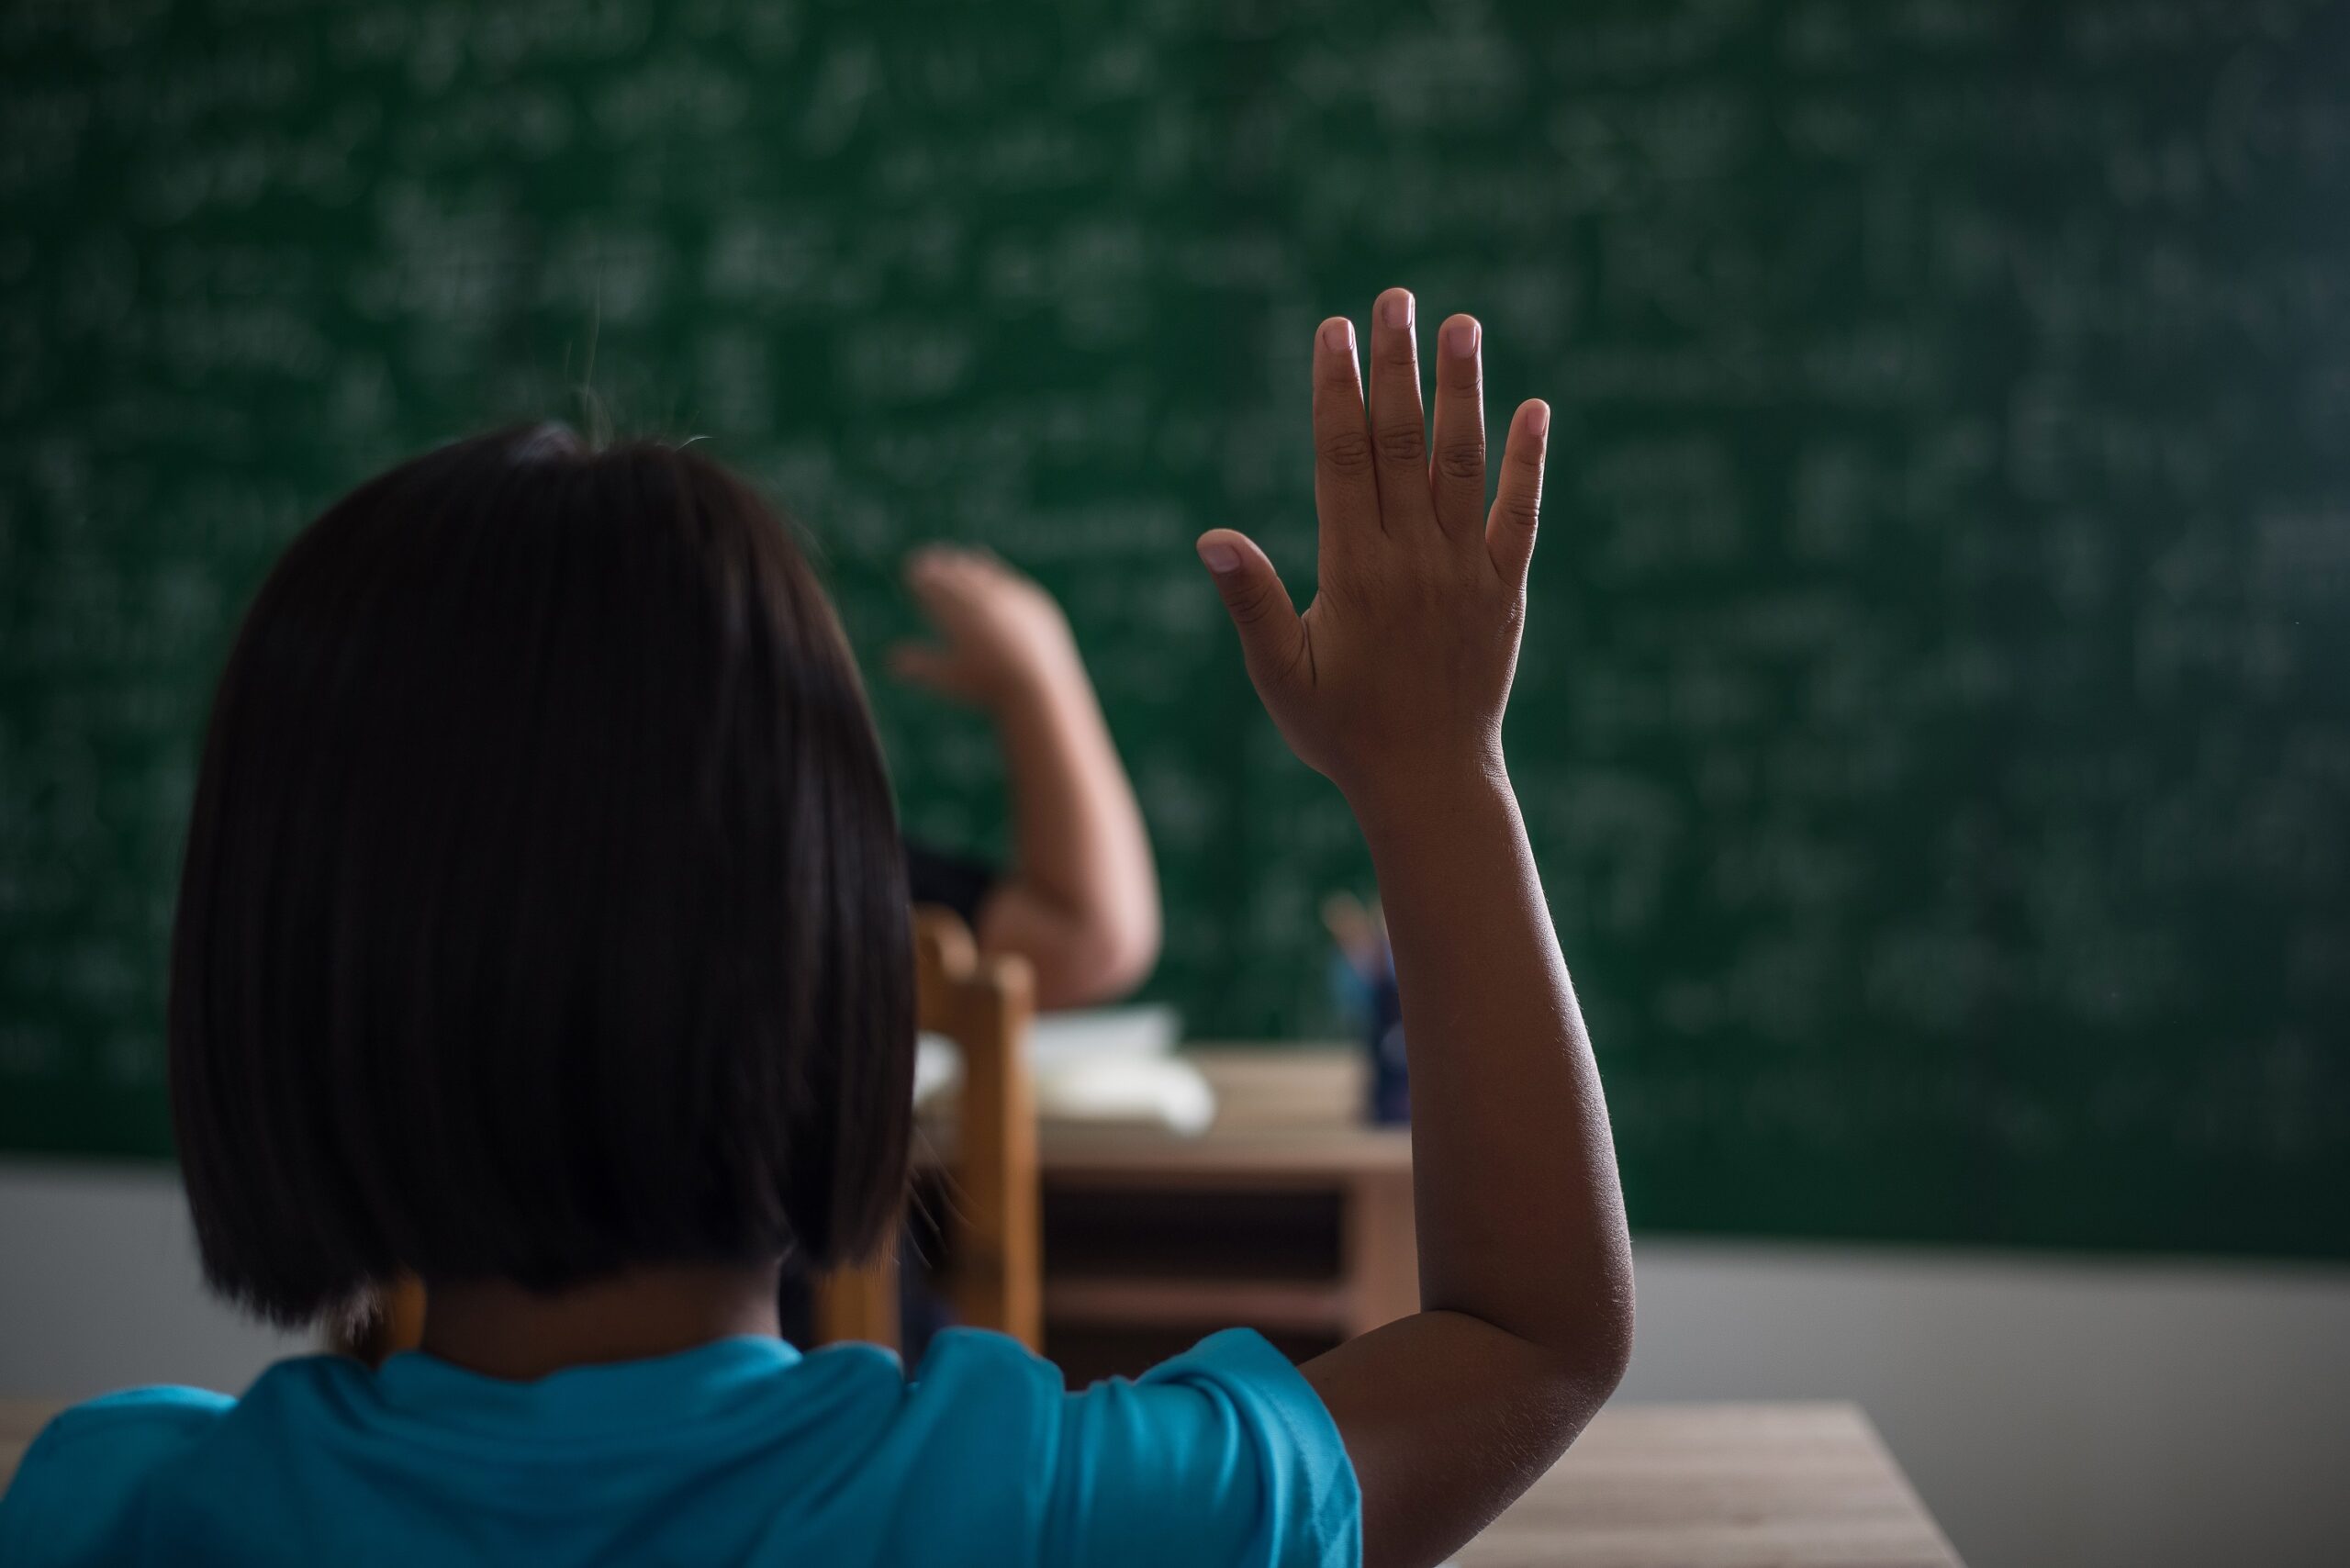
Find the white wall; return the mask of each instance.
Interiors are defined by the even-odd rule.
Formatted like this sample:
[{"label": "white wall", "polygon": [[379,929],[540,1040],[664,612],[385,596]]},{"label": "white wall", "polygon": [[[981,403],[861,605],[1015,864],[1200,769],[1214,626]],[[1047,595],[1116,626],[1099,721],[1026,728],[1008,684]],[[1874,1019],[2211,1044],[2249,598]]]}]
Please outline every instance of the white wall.
[{"label": "white wall", "polygon": [[1848,1397],[1863,1406],[1971,1568],[2334,1568],[2350,1560],[2350,1270],[2085,1260],[2004,1255],[1649,1241],[1636,1247],[1639,1301],[1635,1358],[1619,1400]]},{"label": "white wall", "polygon": [[[2193,1568],[2340,1564],[2350,1539],[2350,1271],[2121,1263],[1877,1249],[1821,1249],[1658,1240],[1640,1244],[1639,1344],[1624,1400],[1849,1397],[1865,1407],[1972,1568]],[[0,1163],[0,1395],[79,1396],[130,1383],[176,1380],[236,1391],[288,1342],[245,1325],[203,1296],[175,1182],[165,1171]]]},{"label": "white wall", "polygon": [[167,1168],[0,1162],[0,1397],[84,1397],[113,1388],[150,1383],[183,1383],[239,1393],[270,1360],[306,1347],[245,1322],[205,1294],[178,1181]]}]

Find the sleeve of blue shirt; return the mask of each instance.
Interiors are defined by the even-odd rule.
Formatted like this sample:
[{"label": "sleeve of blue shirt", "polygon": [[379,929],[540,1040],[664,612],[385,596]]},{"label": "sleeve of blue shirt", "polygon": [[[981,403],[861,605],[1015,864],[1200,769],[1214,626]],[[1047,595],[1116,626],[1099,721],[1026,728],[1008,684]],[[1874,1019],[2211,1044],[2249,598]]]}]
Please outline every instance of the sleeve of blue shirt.
[{"label": "sleeve of blue shirt", "polygon": [[132,1500],[154,1466],[173,1456],[233,1403],[224,1396],[195,1389],[158,1387],[109,1395],[75,1406],[50,1422],[24,1454],[6,1496],[0,1498],[0,1562],[11,1568],[77,1568],[114,1562],[129,1555],[139,1519]]},{"label": "sleeve of blue shirt", "polygon": [[1360,1502],[1355,1476],[1334,1422],[1312,1388],[1289,1361],[1253,1330],[1229,1330],[1149,1372],[1137,1382],[1113,1380],[1066,1397],[1047,1525],[1046,1562],[1071,1565],[1113,1562],[1139,1568],[1225,1564],[1239,1568],[1354,1568],[1360,1561]]}]

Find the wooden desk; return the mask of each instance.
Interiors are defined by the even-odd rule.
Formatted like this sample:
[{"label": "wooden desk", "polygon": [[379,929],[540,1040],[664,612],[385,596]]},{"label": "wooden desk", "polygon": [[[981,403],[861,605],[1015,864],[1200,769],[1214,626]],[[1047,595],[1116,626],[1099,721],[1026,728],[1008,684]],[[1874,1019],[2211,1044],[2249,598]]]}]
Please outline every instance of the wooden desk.
[{"label": "wooden desk", "polygon": [[[1603,1412],[1565,1460],[1456,1559],[1460,1568],[1959,1568],[1957,1559],[1857,1407],[1847,1405],[1626,1406]],[[27,1444],[56,1406],[28,1402],[0,1402],[0,1486],[4,1486]]]},{"label": "wooden desk", "polygon": [[1107,1130],[1046,1121],[1040,1126],[1039,1169],[1044,1198],[1046,1351],[1079,1383],[1115,1372],[1134,1373],[1216,1327],[1255,1327],[1292,1354],[1308,1355],[1417,1309],[1418,1299],[1407,1130],[1362,1125],[1365,1060],[1352,1046],[1202,1047],[1186,1049],[1217,1094],[1216,1122],[1195,1137],[1146,1130]]},{"label": "wooden desk", "polygon": [[1563,1461],[1455,1559],[1464,1568],[1960,1568],[1959,1560],[1859,1408],[1846,1404],[1628,1406],[1604,1410]]},{"label": "wooden desk", "polygon": [[[1364,1127],[1357,1119],[1365,1089],[1361,1054],[1349,1047],[1194,1047],[1191,1051],[1219,1096],[1216,1125],[1196,1139],[1043,1126],[1039,1159],[1046,1196],[1047,1347],[1080,1383],[1098,1371],[1135,1370],[1110,1357],[1092,1368],[1067,1344],[1071,1327],[1175,1320],[1203,1330],[1237,1322],[1261,1327],[1287,1348],[1317,1332],[1354,1333],[1416,1309],[1407,1131]],[[1858,1407],[1809,1405],[1628,1406],[1604,1411],[1565,1460],[1456,1560],[1465,1568],[1956,1568],[1959,1562]],[[1070,1274],[1055,1263],[1052,1215],[1055,1191],[1112,1193],[1334,1192],[1346,1215],[1336,1284],[1220,1277],[1122,1281]]]}]

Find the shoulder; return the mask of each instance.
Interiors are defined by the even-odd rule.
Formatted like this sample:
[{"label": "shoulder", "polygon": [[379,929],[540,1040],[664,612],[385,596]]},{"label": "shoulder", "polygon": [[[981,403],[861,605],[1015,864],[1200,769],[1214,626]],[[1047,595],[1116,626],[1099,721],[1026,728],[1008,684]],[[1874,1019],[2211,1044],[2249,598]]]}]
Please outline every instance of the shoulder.
[{"label": "shoulder", "polygon": [[106,1561],[116,1531],[128,1527],[142,1490],[157,1471],[185,1451],[235,1405],[225,1395],[190,1388],[155,1387],[111,1394],[71,1407],[50,1421],[27,1450],[0,1504],[0,1559],[13,1565],[67,1564]]},{"label": "shoulder", "polygon": [[968,1443],[979,1455],[1034,1454],[1057,1439],[1062,1387],[1058,1370],[1011,1338],[990,1331],[951,1327],[934,1336],[918,1368],[905,1382],[901,1421],[928,1446]]},{"label": "shoulder", "polygon": [[[1051,1564],[1117,1562],[1134,1568],[1208,1562],[1279,1568],[1352,1568],[1360,1560],[1360,1492],[1334,1422],[1300,1372],[1259,1334],[1243,1329],[1218,1334],[1135,1380],[1116,1379],[1069,1393],[1058,1369],[1003,1335],[957,1328],[939,1334],[915,1373],[896,1390],[888,1419],[858,1457],[864,1476],[933,1477],[937,1483],[897,1494],[895,1524],[912,1539],[1021,1542],[1002,1559]],[[879,1353],[843,1347],[860,1370]],[[811,1370],[844,1351],[825,1350],[809,1359]]]},{"label": "shoulder", "polygon": [[910,1387],[1026,1400],[1044,1391],[1057,1395],[1060,1387],[1058,1369],[1007,1335],[989,1330],[957,1327],[944,1329],[933,1337],[930,1347],[910,1381]]},{"label": "shoulder", "polygon": [[66,1408],[44,1427],[20,1462],[17,1480],[46,1476],[50,1465],[84,1464],[110,1469],[136,1468],[142,1462],[168,1457],[194,1436],[208,1428],[236,1405],[228,1395],[193,1388],[162,1385],[112,1394]]},{"label": "shoulder", "polygon": [[1121,1542],[1149,1541],[1161,1561],[1348,1566],[1360,1560],[1360,1494],[1336,1426],[1318,1396],[1289,1360],[1253,1330],[1228,1330],[1131,1381],[1111,1380],[1066,1397],[1061,1453],[1056,1474],[1052,1537],[1064,1561],[1087,1561]]}]

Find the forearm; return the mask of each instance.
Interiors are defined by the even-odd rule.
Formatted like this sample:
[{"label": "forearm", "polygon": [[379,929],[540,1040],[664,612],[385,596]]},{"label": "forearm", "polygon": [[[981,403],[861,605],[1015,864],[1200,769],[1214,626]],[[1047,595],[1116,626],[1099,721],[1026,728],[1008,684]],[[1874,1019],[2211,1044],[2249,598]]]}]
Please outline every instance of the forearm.
[{"label": "forearm", "polygon": [[982,910],[980,938],[990,948],[1025,953],[1036,966],[1039,1003],[1049,1008],[1104,1000],[1138,984],[1156,958],[1159,937],[1159,904],[1155,866],[1141,813],[1089,680],[1074,659],[1040,669],[999,705],[996,714],[1013,797],[1015,838],[1013,878]]},{"label": "forearm", "polygon": [[1515,797],[1497,762],[1417,790],[1358,791],[1357,811],[1372,852],[1395,960],[1410,1065],[1417,1239],[1424,1308],[1472,1315],[1533,1344],[1618,1371],[1628,1350],[1632,1286],[1629,1246],[1602,1089],[1583,1024],[1558,946]]},{"label": "forearm", "polygon": [[1412,1136],[1422,1311],[1342,1345],[1304,1368],[1341,1429],[1363,1487],[1367,1563],[1431,1563],[1455,1551],[1554,1461],[1612,1393],[1629,1357],[1632,1298],[1630,1254],[1598,1077],[1506,776],[1498,764],[1402,790],[1388,781],[1352,796],[1373,857],[1395,958],[1412,1080]]}]

